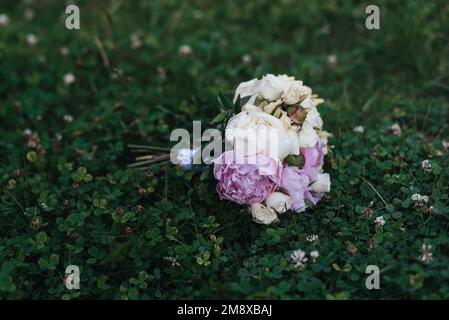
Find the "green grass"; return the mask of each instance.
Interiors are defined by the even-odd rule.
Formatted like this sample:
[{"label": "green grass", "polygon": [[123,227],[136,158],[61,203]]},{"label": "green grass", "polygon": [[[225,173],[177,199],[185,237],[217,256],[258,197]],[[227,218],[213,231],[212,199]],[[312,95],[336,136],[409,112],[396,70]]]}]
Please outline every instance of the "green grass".
[{"label": "green grass", "polygon": [[[388,298],[449,299],[449,170],[448,151],[443,149],[442,140],[449,140],[449,45],[447,41],[449,6],[445,1],[377,1],[381,11],[381,30],[365,30],[365,3],[357,1],[139,1],[77,1],[81,11],[81,30],[65,30],[65,6],[54,1],[3,1],[0,5],[0,12],[9,15],[9,25],[0,27],[0,298],[7,299],[167,298],[380,299]],[[151,174],[125,169],[135,159],[127,143],[168,146],[172,128],[191,128],[193,120],[211,120],[217,113],[219,90],[231,98],[236,84],[267,73],[286,73],[304,81],[327,102],[319,107],[334,148],[326,159],[326,170],[331,174],[332,190],[328,198],[306,214],[287,214],[278,224],[267,227],[255,224],[242,207],[218,200],[213,181],[203,180],[194,172],[184,172],[172,166],[152,167]],[[314,264],[310,260],[302,270],[296,270],[288,255],[295,249],[318,250],[320,255]],[[81,291],[68,291],[63,284],[64,270],[70,263],[81,267]],[[372,263],[381,269],[380,290],[365,289],[365,268]],[[433,211],[414,206],[410,198],[414,192],[429,196]],[[23,133],[26,128],[38,134],[41,147],[34,153]],[[433,259],[428,265],[420,260],[422,244],[432,244]],[[178,50],[183,43],[192,46],[192,56],[180,57]],[[130,36],[139,33],[143,46],[132,50]],[[391,135],[387,129],[395,122],[402,127],[402,136]],[[64,85],[63,76],[73,72],[77,81],[68,87]],[[25,38],[30,32],[38,36],[38,43],[30,48]],[[420,167],[423,159],[430,159],[432,166],[427,172]],[[311,234],[318,234],[320,243],[310,243],[305,238]],[[383,227],[373,225],[377,215],[387,220]],[[24,16],[25,8],[32,9],[35,15],[30,21]],[[366,127],[363,135],[352,132],[357,124]],[[327,57],[333,54],[338,58],[336,65],[329,65]],[[372,200],[372,217],[363,215]],[[244,64],[241,57],[251,55],[252,63]],[[69,113],[75,120],[69,123],[62,119]],[[68,55],[61,55],[61,47],[67,47]],[[139,187],[147,191],[139,195]]]}]

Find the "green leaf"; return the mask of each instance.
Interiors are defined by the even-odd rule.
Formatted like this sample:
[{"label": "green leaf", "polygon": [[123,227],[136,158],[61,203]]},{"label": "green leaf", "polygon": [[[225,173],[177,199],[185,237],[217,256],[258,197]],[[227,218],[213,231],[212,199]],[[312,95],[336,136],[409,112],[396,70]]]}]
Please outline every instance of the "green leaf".
[{"label": "green leaf", "polygon": [[215,117],[211,122],[211,124],[216,124],[221,123],[226,120],[226,119],[228,116],[229,112],[228,111],[224,111],[222,112]]},{"label": "green leaf", "polygon": [[233,106],[227,98],[220,92],[219,93],[218,99],[220,106],[220,110],[223,111],[233,111]]},{"label": "green leaf", "polygon": [[303,168],[305,161],[304,157],[301,155],[293,155],[291,154],[285,158],[285,160],[288,165],[295,166],[301,168]]}]

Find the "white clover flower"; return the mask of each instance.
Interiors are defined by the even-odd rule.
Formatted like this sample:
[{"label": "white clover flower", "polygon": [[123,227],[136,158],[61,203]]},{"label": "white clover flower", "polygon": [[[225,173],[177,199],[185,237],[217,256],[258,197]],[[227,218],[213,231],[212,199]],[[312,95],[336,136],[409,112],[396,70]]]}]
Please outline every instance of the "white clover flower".
[{"label": "white clover flower", "polygon": [[32,46],[36,45],[38,43],[38,39],[36,35],[32,34],[27,34],[26,36],[26,40],[29,45]]},{"label": "white clover flower", "polygon": [[443,140],[442,143],[443,148],[447,150],[449,149],[449,141]]},{"label": "white clover flower", "polygon": [[363,126],[357,126],[355,127],[354,127],[353,131],[357,133],[364,133],[365,130]]},{"label": "white clover flower", "polygon": [[432,246],[427,244],[423,244],[422,247],[422,254],[420,258],[421,261],[427,263],[427,264],[431,262],[433,259],[433,255],[431,251],[432,247]]},{"label": "white clover flower", "polygon": [[316,260],[319,256],[319,252],[315,250],[315,251],[310,252],[310,257],[314,260]]},{"label": "white clover flower", "polygon": [[5,26],[9,24],[9,17],[5,14],[0,14],[0,26]]},{"label": "white clover flower", "polygon": [[338,57],[334,54],[332,54],[327,57],[327,64],[330,66],[334,66],[336,65],[338,61]]},{"label": "white clover flower", "polygon": [[54,137],[55,140],[57,141],[61,141],[63,137],[61,133],[56,133]]},{"label": "white clover flower", "polygon": [[375,219],[375,223],[378,225],[382,225],[381,226],[385,225],[385,221],[383,217],[384,216],[380,216]]},{"label": "white clover flower", "polygon": [[76,79],[74,75],[72,74],[74,73],[68,73],[64,75],[63,80],[65,85],[68,86],[75,82]]},{"label": "white clover flower", "polygon": [[61,55],[63,56],[67,56],[69,53],[69,49],[66,47],[61,47],[60,50]]},{"label": "white clover flower", "polygon": [[427,160],[423,160],[421,164],[421,165],[423,169],[429,169],[431,168],[431,164],[429,160],[425,159]]},{"label": "white clover flower", "polygon": [[304,266],[304,263],[306,263],[308,259],[307,260],[306,254],[305,252],[299,249],[294,251],[293,251],[290,257],[293,261],[295,263],[295,267],[298,268],[300,268]]},{"label": "white clover flower", "polygon": [[178,52],[181,56],[190,56],[193,52],[192,46],[185,44],[179,47]]},{"label": "white clover flower", "polygon": [[398,123],[394,123],[389,129],[392,134],[395,135],[399,136],[403,133],[402,132],[401,128]]},{"label": "white clover flower", "polygon": [[414,193],[411,197],[411,200],[414,201],[418,202],[421,201],[421,195],[416,193],[415,195]]},{"label": "white clover flower", "polygon": [[68,123],[69,123],[73,122],[74,119],[72,115],[68,114],[67,114],[63,116],[63,120]]},{"label": "white clover flower", "polygon": [[244,54],[242,57],[242,63],[246,65],[247,65],[251,64],[252,60],[252,59],[251,55],[247,54]]},{"label": "white clover flower", "polygon": [[421,196],[421,197],[420,201],[424,203],[428,203],[429,199],[429,197],[427,196]]},{"label": "white clover flower", "polygon": [[309,242],[313,242],[318,241],[319,238],[318,235],[314,234],[310,234],[312,235],[308,235],[306,238],[307,241]]}]

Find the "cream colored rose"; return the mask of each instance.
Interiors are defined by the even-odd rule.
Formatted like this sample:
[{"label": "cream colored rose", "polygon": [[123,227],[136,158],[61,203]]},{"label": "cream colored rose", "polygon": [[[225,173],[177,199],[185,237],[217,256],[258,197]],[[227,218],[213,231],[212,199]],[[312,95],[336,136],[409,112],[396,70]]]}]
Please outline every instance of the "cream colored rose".
[{"label": "cream colored rose", "polygon": [[329,132],[322,130],[321,129],[318,133],[319,138],[321,143],[323,147],[323,151],[325,155],[328,153],[328,139],[331,135],[332,136]]},{"label": "cream colored rose", "polygon": [[312,127],[315,128],[321,129],[323,125],[323,122],[321,117],[316,107],[312,107],[307,113],[304,123],[307,127],[307,125]]},{"label": "cream colored rose", "polygon": [[282,94],[282,98],[286,104],[291,105],[295,104],[299,102],[301,98],[301,92],[302,82],[300,81],[292,81],[288,83],[287,84],[286,88]]},{"label": "cream colored rose", "polygon": [[329,192],[330,190],[331,183],[330,181],[330,177],[328,173],[319,173],[316,181],[312,183],[311,188],[312,191],[315,192],[320,193]]},{"label": "cream colored rose", "polygon": [[254,221],[258,223],[267,225],[277,221],[278,219],[276,212],[272,209],[267,207],[262,204],[255,204],[250,207],[250,211],[252,215]]},{"label": "cream colored rose", "polygon": [[239,94],[241,98],[248,96],[251,96],[250,101],[249,99],[248,103],[253,104],[257,96],[260,92],[261,81],[255,78],[246,82],[243,82],[237,87],[233,101],[235,102]]},{"label": "cream colored rose", "polygon": [[266,206],[274,210],[279,214],[283,213],[290,209],[291,206],[293,202],[293,199],[289,196],[281,192],[273,192],[265,201]]},{"label": "cream colored rose", "polygon": [[262,111],[256,107],[251,105],[246,105],[244,110],[230,119],[225,130],[225,140],[227,149],[236,149],[241,154],[247,155],[261,153],[273,159],[282,160],[290,154],[299,154],[299,139],[298,135],[294,130],[290,130],[285,125],[286,123],[277,118]]},{"label": "cream colored rose", "polygon": [[319,137],[317,133],[311,125],[305,123],[301,128],[301,129],[298,134],[299,140],[299,144],[301,148],[312,147],[314,147],[316,143],[319,139]]},{"label": "cream colored rose", "polygon": [[261,79],[260,92],[262,96],[266,99],[270,101],[275,101],[281,98],[282,95],[285,89],[287,88],[287,84],[283,81],[277,77],[272,74],[267,74]]}]

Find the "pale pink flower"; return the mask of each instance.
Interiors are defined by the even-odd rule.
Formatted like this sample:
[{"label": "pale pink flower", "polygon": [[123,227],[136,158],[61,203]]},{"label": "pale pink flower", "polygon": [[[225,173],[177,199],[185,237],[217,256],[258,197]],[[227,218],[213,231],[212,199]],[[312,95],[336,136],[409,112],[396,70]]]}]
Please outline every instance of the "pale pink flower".
[{"label": "pale pink flower", "polygon": [[224,199],[241,204],[247,204],[251,205],[260,203],[266,199],[279,186],[281,177],[282,169],[281,163],[265,156],[261,154],[245,156],[238,156],[235,151],[227,151],[214,161],[213,173],[218,182],[216,190],[219,195],[220,199]]}]

